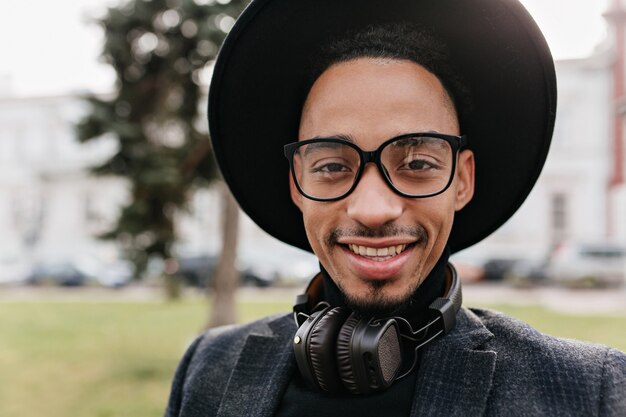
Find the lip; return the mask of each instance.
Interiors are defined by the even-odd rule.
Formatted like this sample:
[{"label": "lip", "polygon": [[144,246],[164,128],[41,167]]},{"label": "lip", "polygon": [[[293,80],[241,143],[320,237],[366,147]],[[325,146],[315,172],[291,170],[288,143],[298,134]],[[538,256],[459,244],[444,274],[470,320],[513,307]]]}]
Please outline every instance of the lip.
[{"label": "lip", "polygon": [[[367,280],[384,280],[391,279],[398,275],[409,259],[415,249],[414,246],[409,247],[400,254],[386,261],[375,261],[356,254],[346,247],[342,246],[341,248],[346,256],[349,264],[358,277]],[[379,246],[370,246],[373,247],[384,247],[385,245]],[[373,244],[369,241],[368,246]]]},{"label": "lip", "polygon": [[417,242],[416,241],[415,238],[400,239],[396,238],[392,239],[385,239],[375,240],[363,238],[351,238],[336,242],[342,245],[350,245],[350,244],[369,247],[376,248],[381,248],[393,246],[404,245],[409,245]]}]

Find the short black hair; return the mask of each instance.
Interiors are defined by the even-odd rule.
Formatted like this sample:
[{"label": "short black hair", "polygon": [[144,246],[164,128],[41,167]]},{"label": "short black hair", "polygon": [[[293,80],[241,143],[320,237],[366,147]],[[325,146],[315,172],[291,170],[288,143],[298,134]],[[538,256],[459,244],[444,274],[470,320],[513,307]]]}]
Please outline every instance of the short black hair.
[{"label": "short black hair", "polygon": [[463,122],[471,107],[468,90],[460,76],[451,63],[446,46],[433,35],[423,28],[408,24],[396,24],[393,25],[369,26],[356,32],[352,32],[334,40],[320,50],[319,55],[315,57],[312,63],[310,77],[308,85],[311,86],[327,69],[336,64],[362,58],[379,58],[411,61],[423,67],[437,77],[448,94],[455,109],[462,129]]}]

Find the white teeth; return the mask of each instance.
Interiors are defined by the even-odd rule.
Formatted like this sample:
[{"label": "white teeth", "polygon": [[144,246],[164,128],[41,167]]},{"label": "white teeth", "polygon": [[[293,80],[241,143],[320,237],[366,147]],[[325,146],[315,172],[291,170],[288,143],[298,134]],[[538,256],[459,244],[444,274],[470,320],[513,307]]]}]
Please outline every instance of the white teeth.
[{"label": "white teeth", "polygon": [[383,257],[394,256],[401,253],[406,249],[407,245],[399,245],[382,248],[376,248],[350,244],[348,246],[351,251],[362,256],[373,257]]}]

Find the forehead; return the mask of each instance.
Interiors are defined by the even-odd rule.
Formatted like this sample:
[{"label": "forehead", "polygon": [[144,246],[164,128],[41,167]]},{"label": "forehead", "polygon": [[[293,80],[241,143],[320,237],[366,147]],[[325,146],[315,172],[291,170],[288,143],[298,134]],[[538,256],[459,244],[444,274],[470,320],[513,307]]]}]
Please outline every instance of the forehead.
[{"label": "forehead", "polygon": [[300,126],[299,139],[305,139],[315,137],[340,135],[352,137],[357,143],[374,145],[396,135],[421,131],[432,131],[451,134],[459,134],[458,122],[452,101],[437,77],[419,65],[410,61],[374,58],[359,58],[354,60],[335,64],[326,70],[316,81],[310,91],[303,108]]}]

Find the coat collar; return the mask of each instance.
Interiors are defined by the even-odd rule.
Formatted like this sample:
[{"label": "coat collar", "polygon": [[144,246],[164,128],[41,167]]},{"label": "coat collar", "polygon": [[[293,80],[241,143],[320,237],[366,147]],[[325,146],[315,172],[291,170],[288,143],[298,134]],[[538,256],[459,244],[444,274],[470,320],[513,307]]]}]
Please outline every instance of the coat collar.
[{"label": "coat collar", "polygon": [[273,415],[281,400],[288,383],[295,368],[295,361],[293,354],[292,341],[296,328],[292,315],[284,315],[269,321],[266,326],[249,335],[243,347],[240,355],[229,380],[216,417],[238,417],[244,415],[250,417],[269,417]]},{"label": "coat collar", "polygon": [[411,416],[462,416],[467,417],[484,415],[487,399],[491,389],[496,360],[496,352],[486,349],[487,342],[494,337],[472,311],[462,308],[457,315],[456,325],[452,332],[428,346],[423,354],[417,379],[415,400],[412,409]]},{"label": "coat collar", "polygon": [[[461,415],[470,417],[483,415],[487,398],[490,391],[496,358],[495,352],[485,350],[484,346],[493,336],[472,312],[462,308],[457,315],[457,323],[453,331],[444,337],[435,341],[424,351],[418,375],[415,399],[411,412],[412,416],[427,415],[442,416]],[[295,367],[291,340],[297,329],[290,314],[269,321],[266,326],[248,336],[228,382],[217,417],[231,417],[244,415],[252,417],[270,417],[276,412]]]}]

